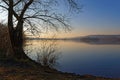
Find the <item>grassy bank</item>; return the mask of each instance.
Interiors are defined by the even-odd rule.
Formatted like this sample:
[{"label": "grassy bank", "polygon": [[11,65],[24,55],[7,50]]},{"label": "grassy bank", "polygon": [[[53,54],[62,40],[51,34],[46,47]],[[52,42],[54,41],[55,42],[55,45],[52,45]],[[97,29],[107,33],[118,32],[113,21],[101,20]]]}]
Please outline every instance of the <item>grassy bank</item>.
[{"label": "grassy bank", "polygon": [[120,79],[114,79],[99,77],[88,75],[84,75],[82,76],[69,73],[65,73],[58,71],[54,69],[52,69],[45,67],[41,66],[37,66],[33,64],[26,61],[19,61],[13,60],[1,59],[0,62],[0,80],[120,80]]}]

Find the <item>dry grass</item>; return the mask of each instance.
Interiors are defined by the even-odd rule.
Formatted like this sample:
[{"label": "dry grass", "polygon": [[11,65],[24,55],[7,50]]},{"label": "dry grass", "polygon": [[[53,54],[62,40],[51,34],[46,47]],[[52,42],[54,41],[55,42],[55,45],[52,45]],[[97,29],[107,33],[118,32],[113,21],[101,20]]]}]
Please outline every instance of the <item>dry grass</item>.
[{"label": "dry grass", "polygon": [[92,76],[88,75],[84,76],[76,75],[68,73],[64,73],[60,72],[50,69],[42,67],[33,68],[31,67],[27,68],[23,68],[18,66],[10,66],[4,67],[0,66],[0,80],[120,80],[118,79],[111,79],[99,77]]},{"label": "dry grass", "polygon": [[8,34],[9,36],[8,31],[8,29],[6,25],[0,23],[0,58],[2,58],[6,56],[6,52],[7,52],[9,46],[9,42],[7,41],[9,41],[8,37],[9,39]]},{"label": "dry grass", "polygon": [[8,28],[4,25],[0,23],[0,49],[2,49],[6,50],[8,46]]}]

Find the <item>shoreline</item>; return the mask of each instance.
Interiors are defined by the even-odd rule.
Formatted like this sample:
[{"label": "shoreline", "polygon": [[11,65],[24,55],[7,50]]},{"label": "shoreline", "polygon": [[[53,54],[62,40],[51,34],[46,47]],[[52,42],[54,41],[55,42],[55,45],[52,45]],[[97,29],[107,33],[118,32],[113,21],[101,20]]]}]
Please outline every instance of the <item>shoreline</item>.
[{"label": "shoreline", "polygon": [[120,80],[120,79],[100,77],[87,74],[85,75],[78,75],[74,73],[62,72],[55,69],[51,69],[47,67],[40,66],[36,66],[28,62],[24,61],[20,62],[7,60],[0,60],[0,80]]}]

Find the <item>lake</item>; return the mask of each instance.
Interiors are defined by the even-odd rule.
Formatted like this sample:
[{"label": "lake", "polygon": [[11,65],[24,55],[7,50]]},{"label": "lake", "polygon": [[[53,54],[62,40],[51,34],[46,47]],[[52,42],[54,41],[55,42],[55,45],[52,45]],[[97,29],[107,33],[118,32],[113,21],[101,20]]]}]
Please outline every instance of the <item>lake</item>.
[{"label": "lake", "polygon": [[[87,74],[98,76],[114,78],[120,78],[120,45],[114,44],[91,44],[83,42],[72,41],[66,40],[56,40],[58,41],[52,40],[47,41],[41,40],[28,40],[27,46],[25,48],[27,55],[29,56],[34,60],[36,60],[37,56],[37,54],[41,54],[41,51],[45,46],[50,45],[55,43],[55,48],[59,51],[55,53],[58,54],[59,58],[58,56],[57,63],[58,63],[55,67],[56,69],[60,71],[74,73],[82,75]],[[50,42],[53,41],[54,43]],[[42,48],[40,47],[43,46]]]}]

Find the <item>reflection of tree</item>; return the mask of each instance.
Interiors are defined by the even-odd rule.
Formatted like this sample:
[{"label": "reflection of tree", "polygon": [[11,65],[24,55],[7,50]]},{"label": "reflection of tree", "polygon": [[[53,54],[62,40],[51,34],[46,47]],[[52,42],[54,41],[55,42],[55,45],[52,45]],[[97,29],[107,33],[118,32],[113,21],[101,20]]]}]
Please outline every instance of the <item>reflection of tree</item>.
[{"label": "reflection of tree", "polygon": [[32,46],[30,45],[27,46],[26,52],[30,53],[32,53],[27,55],[32,56],[34,55],[35,56],[35,60],[40,63],[42,63],[40,64],[46,67],[52,68],[56,68],[54,67],[58,64],[57,60],[58,60],[60,56],[60,52],[61,53],[57,44],[57,41],[55,40],[40,40],[36,43],[40,44],[36,47],[35,45],[34,47],[34,43]]}]

